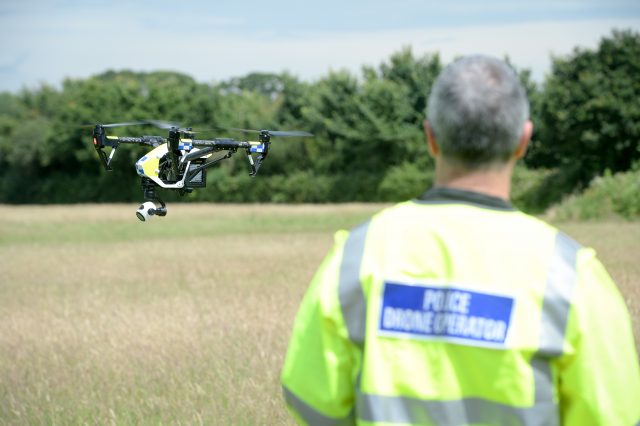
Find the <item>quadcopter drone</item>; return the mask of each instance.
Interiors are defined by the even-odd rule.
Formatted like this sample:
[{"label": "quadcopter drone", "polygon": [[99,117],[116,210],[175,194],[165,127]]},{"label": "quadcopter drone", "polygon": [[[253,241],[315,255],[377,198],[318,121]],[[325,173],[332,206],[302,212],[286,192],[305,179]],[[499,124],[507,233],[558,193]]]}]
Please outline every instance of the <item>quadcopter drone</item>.
[{"label": "quadcopter drone", "polygon": [[[139,220],[146,221],[155,216],[166,216],[167,210],[165,203],[155,194],[158,187],[176,191],[181,195],[192,192],[194,188],[206,187],[206,169],[230,157],[240,149],[246,153],[250,168],[250,176],[256,176],[264,160],[268,154],[272,137],[303,137],[314,136],[310,133],[301,131],[278,131],[231,128],[216,128],[220,130],[227,130],[258,134],[258,141],[237,140],[229,138],[216,138],[208,140],[194,138],[197,132],[191,128],[182,128],[176,124],[153,120],[131,122],[104,124],[96,124],[93,130],[93,144],[106,170],[110,171],[115,152],[120,144],[130,144],[147,145],[154,148],[135,163],[136,171],[140,177],[145,201],[141,204],[136,213]],[[131,125],[151,125],[168,130],[168,137],[157,136],[123,137],[106,135],[105,129]],[[108,155],[105,151],[106,146],[112,148]]]}]

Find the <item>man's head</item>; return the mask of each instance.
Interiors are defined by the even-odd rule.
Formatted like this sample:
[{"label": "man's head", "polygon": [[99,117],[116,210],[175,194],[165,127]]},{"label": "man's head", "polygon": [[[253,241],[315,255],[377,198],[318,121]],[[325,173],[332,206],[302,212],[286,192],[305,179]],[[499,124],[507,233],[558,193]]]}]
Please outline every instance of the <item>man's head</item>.
[{"label": "man's head", "polygon": [[524,90],[513,70],[501,60],[479,55],[466,57],[456,61],[450,65],[440,74],[432,88],[428,101],[426,129],[432,151],[437,155],[442,154],[442,158],[449,163],[462,168],[472,170],[499,167],[523,156],[530,136],[532,127],[529,121],[529,104]]}]

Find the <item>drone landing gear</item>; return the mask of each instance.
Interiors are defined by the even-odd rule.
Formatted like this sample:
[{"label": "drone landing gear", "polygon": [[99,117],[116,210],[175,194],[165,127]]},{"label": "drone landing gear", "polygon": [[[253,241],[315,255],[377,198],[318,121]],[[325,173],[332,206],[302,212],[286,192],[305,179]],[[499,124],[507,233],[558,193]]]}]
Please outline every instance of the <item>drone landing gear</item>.
[{"label": "drone landing gear", "polygon": [[142,178],[142,184],[144,195],[146,201],[142,204],[140,206],[136,212],[136,215],[140,221],[146,221],[150,219],[154,216],[166,216],[167,212],[166,205],[155,193],[155,183],[147,178]]}]

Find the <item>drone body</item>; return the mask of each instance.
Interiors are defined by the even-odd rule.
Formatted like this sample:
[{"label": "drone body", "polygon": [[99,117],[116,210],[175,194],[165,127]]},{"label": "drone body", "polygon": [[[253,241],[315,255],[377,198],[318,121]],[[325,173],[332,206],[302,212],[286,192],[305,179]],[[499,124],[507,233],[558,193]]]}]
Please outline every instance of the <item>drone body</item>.
[{"label": "drone body", "polygon": [[[151,180],[161,187],[168,189],[178,189],[185,188],[185,183],[188,173],[182,173],[180,178],[174,182],[167,179],[167,176],[162,176],[160,172],[167,168],[160,165],[168,155],[168,149],[166,143],[155,148],[138,160],[135,164],[136,172],[143,178],[147,178]],[[199,153],[200,149],[185,144],[185,146],[180,148],[180,154],[178,158],[184,157],[188,153],[194,154]],[[206,161],[212,154],[205,154],[194,161],[202,160]],[[191,169],[192,161],[187,161],[185,169],[187,170]],[[202,181],[204,170],[199,175],[197,181]],[[194,183],[192,179],[189,183]]]},{"label": "drone body", "polygon": [[[120,144],[139,144],[153,146],[152,150],[139,159],[135,164],[135,168],[141,180],[145,201],[139,208],[136,214],[141,221],[145,221],[155,215],[166,216],[166,204],[156,195],[155,188],[160,188],[179,191],[180,196],[190,192],[195,188],[206,187],[206,169],[225,159],[229,158],[239,150],[244,150],[249,163],[251,176],[255,176],[269,151],[271,136],[303,137],[312,136],[310,133],[298,131],[279,131],[238,129],[232,128],[227,130],[259,133],[259,141],[250,141],[221,138],[206,140],[195,139],[195,133],[191,128],[183,129],[176,125],[155,120],[148,120],[140,122],[117,123],[104,125],[96,124],[93,133],[93,144],[107,170],[111,170],[111,165],[115,152]],[[126,137],[107,136],[104,128],[148,124],[170,130],[167,139],[160,136]],[[103,149],[107,147],[111,148],[109,155]]]}]

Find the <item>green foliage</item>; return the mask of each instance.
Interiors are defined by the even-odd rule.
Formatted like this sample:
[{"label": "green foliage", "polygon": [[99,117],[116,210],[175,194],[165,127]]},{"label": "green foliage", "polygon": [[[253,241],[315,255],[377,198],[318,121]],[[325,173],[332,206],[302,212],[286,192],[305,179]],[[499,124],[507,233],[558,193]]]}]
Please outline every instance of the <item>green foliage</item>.
[{"label": "green foliage", "polygon": [[[46,86],[16,94],[0,93],[0,203],[47,203],[132,201],[141,199],[140,184],[132,165],[148,149],[130,146],[118,150],[111,173],[103,170],[91,143],[91,129],[76,126],[80,123],[113,122],[153,118],[177,122],[197,128],[228,127],[309,130],[315,138],[274,138],[270,153],[258,178],[250,178],[242,154],[209,170],[208,187],[185,196],[186,201],[265,202],[307,202],[396,201],[415,197],[429,187],[433,178],[433,163],[428,153],[422,129],[429,89],[442,68],[438,54],[417,56],[407,47],[377,66],[364,66],[360,76],[345,71],[333,72],[310,84],[286,73],[252,73],[215,84],[198,83],[188,75],[170,72],[109,71],[87,79],[66,79],[59,90]],[[530,70],[516,70],[529,96],[535,133],[524,164],[515,170],[512,197],[514,204],[527,212],[540,213],[587,184],[606,169],[616,173],[628,170],[640,157],[640,34],[629,31],[616,32],[602,40],[597,50],[575,50],[571,56],[554,59],[552,72],[541,87],[531,80]],[[155,129],[133,127],[110,130],[110,134],[128,135],[165,134]],[[633,208],[618,199],[611,208],[623,216],[633,215]],[[247,137],[233,132],[199,135],[201,137]],[[160,191],[167,202],[180,198],[174,193]],[[604,181],[623,179],[614,175]]]},{"label": "green foliage", "polygon": [[555,198],[554,185],[548,185],[555,175],[554,170],[544,169],[531,169],[519,164],[514,171],[512,183],[511,200],[514,206],[528,213],[542,213],[551,203],[549,202]]},{"label": "green foliage", "polygon": [[572,220],[577,219],[584,220],[621,217],[627,219],[640,219],[640,169],[624,173],[613,174],[607,170],[603,176],[595,178],[584,192],[578,195],[571,195],[552,211],[554,218],[561,220]]},{"label": "green foliage", "polygon": [[397,202],[418,197],[428,188],[433,184],[433,169],[421,169],[418,165],[413,162],[405,162],[406,163],[390,168],[378,186],[378,197],[380,201],[390,201]]},{"label": "green foliage", "polygon": [[640,158],[640,58],[640,33],[628,31],[615,31],[611,37],[602,39],[597,51],[577,49],[568,58],[555,58],[551,75],[546,80],[541,105],[539,131],[541,143],[533,145],[527,163],[534,166],[554,167],[562,170],[573,189],[585,186],[595,177],[607,169],[616,172],[628,170],[633,161]]},{"label": "green foliage", "polygon": [[[345,72],[332,73],[317,83],[311,90],[308,105],[302,108],[302,113],[308,127],[316,136],[313,141],[305,141],[308,157],[313,159],[312,167],[320,173],[334,175],[336,182],[331,201],[366,200],[382,200],[402,197],[406,193],[415,192],[391,182],[405,163],[412,162],[416,168],[426,171],[432,168],[422,130],[426,100],[426,92],[441,70],[438,56],[414,57],[410,50],[406,49],[390,57],[390,62],[381,64],[379,69],[364,68],[364,81],[360,82],[353,76]],[[390,192],[395,186],[399,191],[394,196]]]}]

